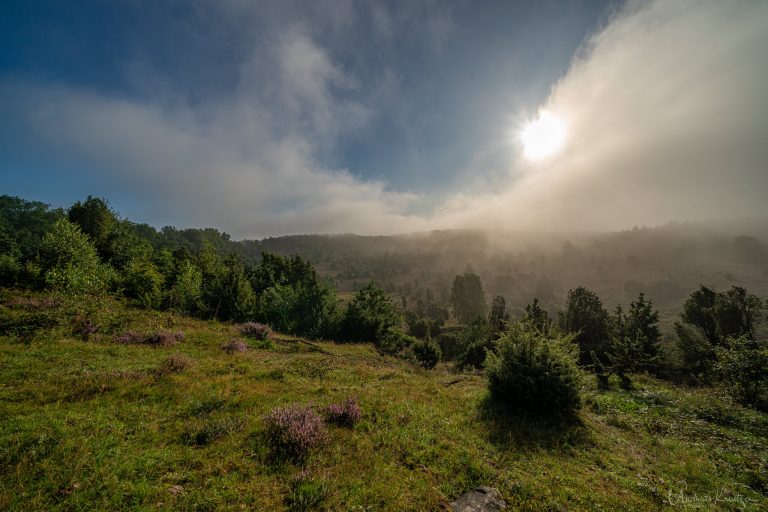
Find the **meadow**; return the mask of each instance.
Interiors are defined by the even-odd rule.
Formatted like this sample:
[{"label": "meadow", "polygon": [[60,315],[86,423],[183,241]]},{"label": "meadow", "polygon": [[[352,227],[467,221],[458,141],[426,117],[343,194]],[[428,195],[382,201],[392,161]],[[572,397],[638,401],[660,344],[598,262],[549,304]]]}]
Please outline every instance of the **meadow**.
[{"label": "meadow", "polygon": [[[458,372],[446,362],[428,371],[408,361],[379,354],[371,344],[338,344],[275,334],[271,343],[255,345],[240,353],[227,354],[220,346],[238,334],[234,325],[130,307],[119,300],[103,297],[88,305],[100,329],[87,336],[78,327],[79,301],[41,293],[1,290],[2,314],[29,329],[7,330],[0,343],[0,510],[447,510],[449,502],[478,485],[497,487],[512,510],[765,510],[768,506],[768,415],[735,404],[717,388],[688,388],[642,375],[632,375],[632,388],[623,390],[614,379],[608,390],[598,390],[592,377],[585,380],[584,403],[575,420],[560,422],[497,414],[489,404],[485,377],[475,372]],[[362,410],[362,419],[352,428],[328,426],[328,438],[301,463],[275,457],[264,435],[263,417],[276,406],[312,403],[317,410],[355,396]],[[183,332],[183,340],[169,347],[119,343],[115,338],[130,330],[138,332]]]}]

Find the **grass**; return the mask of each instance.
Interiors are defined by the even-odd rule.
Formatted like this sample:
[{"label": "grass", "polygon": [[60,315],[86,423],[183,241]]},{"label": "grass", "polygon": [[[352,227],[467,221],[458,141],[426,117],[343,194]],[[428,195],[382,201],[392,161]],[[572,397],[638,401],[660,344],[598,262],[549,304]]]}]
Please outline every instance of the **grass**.
[{"label": "grass", "polygon": [[[46,306],[55,323],[43,322],[32,332],[18,330],[0,338],[0,510],[439,510],[467,490],[482,484],[497,487],[512,510],[768,510],[768,416],[733,404],[715,390],[688,389],[643,376],[634,377],[634,389],[624,391],[616,382],[604,393],[590,386],[577,422],[550,426],[532,418],[499,416],[488,404],[483,376],[455,373],[445,364],[428,371],[399,360],[380,356],[370,346],[317,343],[325,352],[276,334],[274,346],[227,355],[220,346],[237,334],[235,326],[127,308],[112,300],[102,300],[83,313],[77,303]],[[357,396],[363,417],[353,429],[329,426],[329,439],[302,464],[273,460],[263,435],[262,417],[275,406],[311,402],[319,409]],[[185,332],[184,340],[172,347],[116,344],[114,337],[129,330]],[[24,315],[30,306],[16,292],[2,291],[0,297],[5,316]],[[86,341],[72,333],[72,321],[78,313],[91,315],[100,329]],[[169,357],[185,363],[168,366]]]}]

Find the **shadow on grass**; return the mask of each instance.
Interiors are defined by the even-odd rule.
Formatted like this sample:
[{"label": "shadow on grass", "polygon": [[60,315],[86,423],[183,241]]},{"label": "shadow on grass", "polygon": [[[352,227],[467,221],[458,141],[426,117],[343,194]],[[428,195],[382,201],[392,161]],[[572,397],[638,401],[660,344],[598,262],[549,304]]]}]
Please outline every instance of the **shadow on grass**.
[{"label": "shadow on grass", "polygon": [[500,449],[524,451],[534,449],[559,450],[566,450],[571,447],[592,444],[588,429],[577,415],[559,415],[555,413],[551,416],[547,417],[522,411],[513,411],[498,406],[487,396],[482,399],[477,409],[478,419],[487,429],[488,440]]}]

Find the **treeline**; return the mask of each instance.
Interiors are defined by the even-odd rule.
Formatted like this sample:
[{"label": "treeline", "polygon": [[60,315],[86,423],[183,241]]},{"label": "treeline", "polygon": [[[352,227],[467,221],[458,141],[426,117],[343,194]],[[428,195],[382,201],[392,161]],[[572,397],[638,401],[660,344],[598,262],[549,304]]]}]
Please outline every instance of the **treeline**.
[{"label": "treeline", "polygon": [[436,298],[429,288],[416,296],[415,303],[396,302],[388,292],[372,282],[359,288],[349,302],[343,304],[331,280],[319,276],[313,264],[298,255],[281,255],[265,251],[256,259],[244,252],[245,243],[236,243],[215,229],[181,230],[169,227],[159,230],[120,218],[103,199],[89,197],[66,210],[3,195],[0,202],[0,286],[50,290],[67,295],[114,294],[147,309],[165,309],[205,318],[239,322],[259,321],[282,333],[352,342],[371,342],[384,352],[414,359],[428,369],[442,360],[453,361],[461,369],[483,369],[504,391],[495,390],[512,403],[516,380],[525,376],[544,391],[551,384],[567,395],[578,380],[575,376],[584,371],[592,373],[604,387],[615,374],[623,385],[630,385],[630,374],[642,372],[702,385],[726,385],[736,400],[765,410],[768,406],[768,347],[756,330],[765,306],[759,298],[736,286],[721,292],[702,286],[687,297],[675,329],[677,339],[673,345],[662,345],[658,311],[648,297],[640,292],[625,310],[621,305],[609,312],[596,292],[580,286],[569,291],[564,305],[554,316],[535,299],[512,319],[504,295],[498,295],[487,305],[481,278],[469,267],[454,279],[449,291]]},{"label": "treeline", "polygon": [[[553,316],[534,299],[519,318],[511,319],[503,296],[496,296],[489,307],[485,302],[481,279],[476,274],[469,272],[455,277],[451,293],[451,303],[454,316],[462,325],[453,329],[423,329],[424,321],[429,326],[440,324],[439,318],[420,319],[406,315],[411,335],[428,338],[435,337],[444,358],[455,360],[458,367],[484,369],[506,386],[536,366],[541,372],[529,377],[545,387],[564,378],[571,381],[577,370],[593,373],[601,387],[607,387],[611,376],[617,376],[622,386],[631,387],[630,374],[643,373],[695,385],[723,385],[733,398],[745,405],[768,411],[768,340],[757,335],[759,323],[768,304],[742,287],[735,286],[720,292],[702,286],[690,293],[675,324],[676,338],[672,344],[662,344],[658,310],[642,292],[625,309],[619,304],[610,313],[597,294],[581,286],[570,290],[564,307]],[[540,393],[518,383],[515,393]],[[550,398],[540,397],[546,404]]]},{"label": "treeline", "polygon": [[268,324],[277,331],[309,337],[353,341],[372,341],[383,350],[394,353],[418,343],[402,332],[400,312],[393,300],[379,287],[372,283],[362,288],[347,305],[342,304],[332,283],[318,275],[311,263],[296,255],[284,256],[264,251],[255,264],[239,253],[215,230],[178,230],[168,227],[160,231],[119,218],[104,199],[90,197],[65,209],[52,210],[42,203],[4,196],[0,200],[0,240],[2,244],[0,259],[0,285],[52,291],[67,295],[114,294],[123,297],[135,305],[150,309],[166,309],[204,318],[241,322],[254,320]]}]

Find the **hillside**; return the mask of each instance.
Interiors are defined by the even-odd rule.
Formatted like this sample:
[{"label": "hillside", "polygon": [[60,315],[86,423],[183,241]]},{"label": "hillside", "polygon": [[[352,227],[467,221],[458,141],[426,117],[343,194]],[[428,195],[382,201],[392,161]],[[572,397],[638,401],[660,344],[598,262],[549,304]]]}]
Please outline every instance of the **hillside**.
[{"label": "hillside", "polygon": [[[219,347],[237,333],[233,325],[161,312],[129,308],[112,298],[90,305],[98,329],[86,340],[76,334],[83,304],[46,295],[5,290],[0,295],[6,328],[0,347],[0,510],[302,510],[302,503],[330,510],[441,510],[462,493],[480,484],[498,488],[512,510],[757,510],[768,509],[768,415],[740,407],[713,389],[688,389],[643,376],[634,376],[634,389],[597,392],[590,379],[577,423],[553,426],[525,417],[501,419],[486,406],[484,377],[455,371],[445,363],[428,372],[405,361],[378,355],[369,344],[306,343],[278,334],[274,346],[228,355]],[[329,427],[329,438],[303,465],[272,459],[263,436],[263,416],[275,406],[310,402],[320,408],[351,396],[358,397],[364,417],[353,429]],[[129,330],[184,332],[183,341],[168,347],[116,343],[116,336]]]}]

